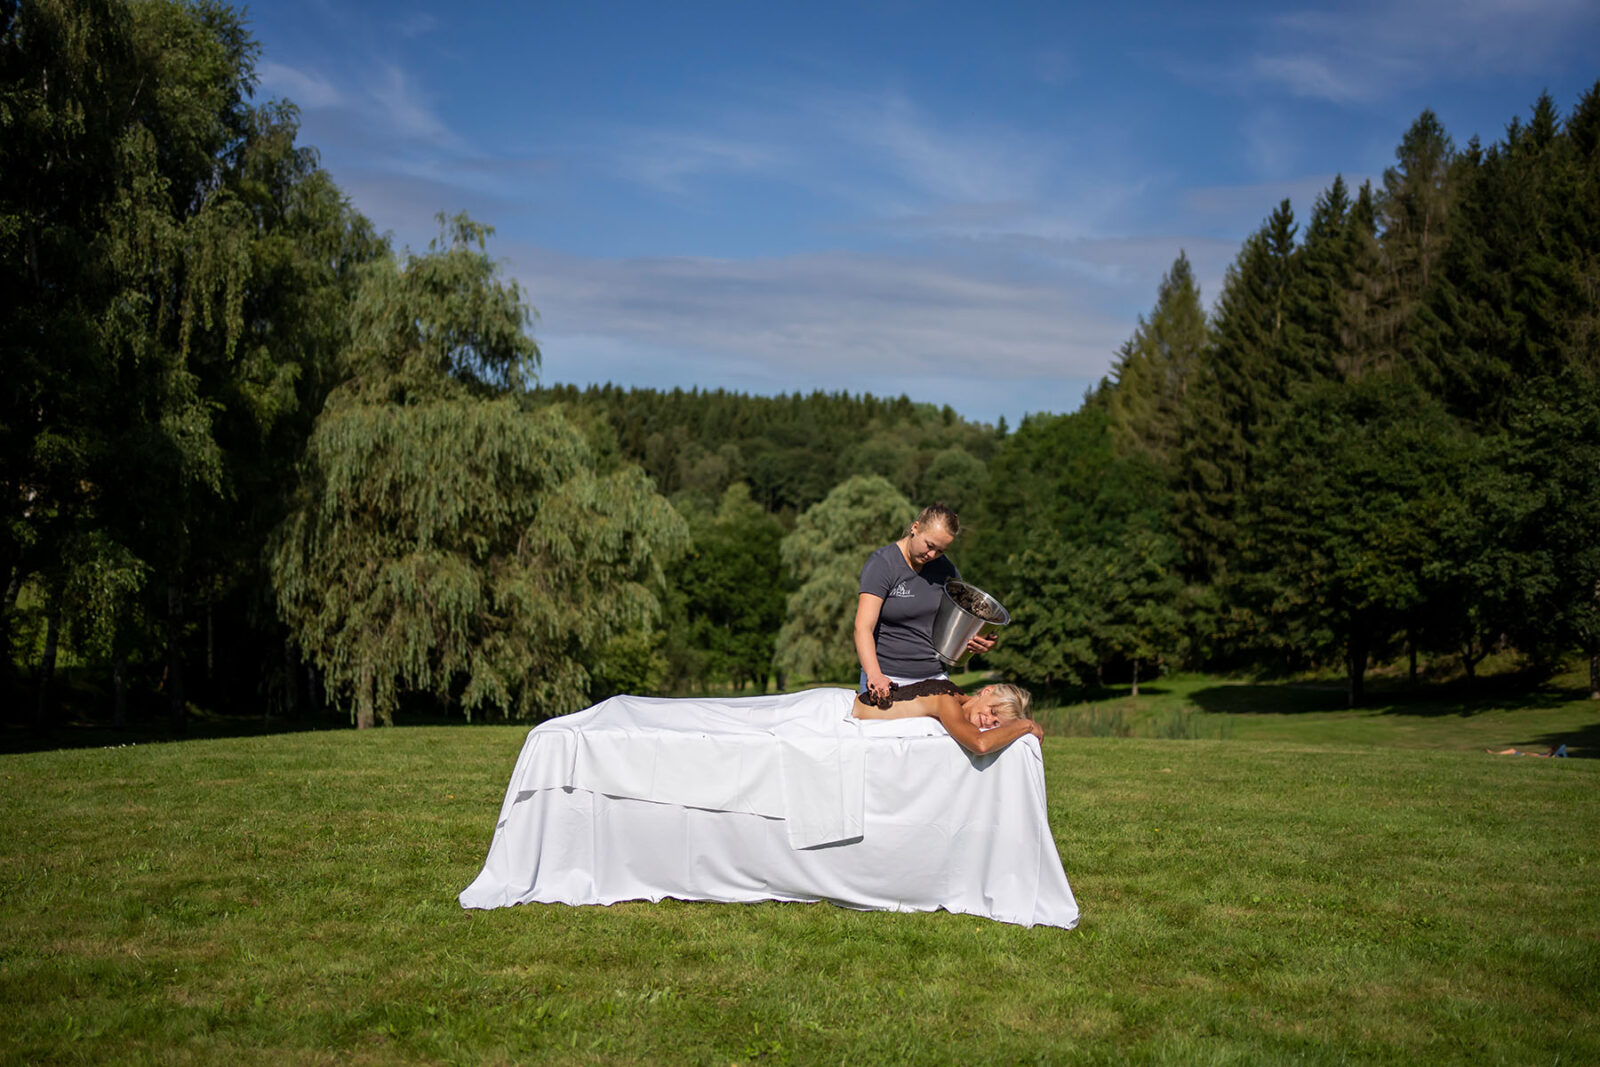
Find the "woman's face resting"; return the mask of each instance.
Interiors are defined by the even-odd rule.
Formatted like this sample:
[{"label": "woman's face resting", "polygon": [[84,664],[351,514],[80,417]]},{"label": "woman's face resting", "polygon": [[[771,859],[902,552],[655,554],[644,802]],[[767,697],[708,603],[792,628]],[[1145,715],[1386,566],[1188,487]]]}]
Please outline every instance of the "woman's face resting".
[{"label": "woman's face resting", "polygon": [[1003,700],[992,686],[985,686],[966,700],[962,708],[963,714],[980,730],[992,729],[1002,723],[1017,718],[1016,708],[1010,703]]}]

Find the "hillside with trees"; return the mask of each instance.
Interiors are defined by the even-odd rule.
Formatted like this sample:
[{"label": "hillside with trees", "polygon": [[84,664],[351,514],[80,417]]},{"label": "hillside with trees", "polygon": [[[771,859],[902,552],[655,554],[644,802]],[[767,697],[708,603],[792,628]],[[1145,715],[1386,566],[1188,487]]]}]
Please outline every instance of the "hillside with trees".
[{"label": "hillside with trees", "polygon": [[299,136],[292,102],[255,100],[257,50],[240,12],[217,2],[42,2],[0,7],[0,570],[0,673],[10,726],[47,730],[66,714],[162,721],[179,734],[196,707],[304,722],[330,708],[365,726],[415,713],[540,719],[612,693],[738,690],[852,678],[853,570],[923,502],[950,503],[967,526],[952,555],[967,577],[1002,598],[1016,619],[982,665],[1059,696],[1176,667],[1277,672],[1338,671],[1357,705],[1373,663],[1453,663],[1470,676],[1490,654],[1512,654],[1535,676],[1580,655],[1600,679],[1600,84],[1564,114],[1545,97],[1494,142],[1457,144],[1430,111],[1405,131],[1382,181],[1353,188],[1336,179],[1300,217],[1289,201],[1266,206],[1209,308],[1181,249],[1110,371],[1079,410],[988,427],[931,404],[847,392],[757,397],[716,390],[541,385],[528,295],[500,273],[485,224],[445,215],[427,250],[394,249],[347,200]]}]

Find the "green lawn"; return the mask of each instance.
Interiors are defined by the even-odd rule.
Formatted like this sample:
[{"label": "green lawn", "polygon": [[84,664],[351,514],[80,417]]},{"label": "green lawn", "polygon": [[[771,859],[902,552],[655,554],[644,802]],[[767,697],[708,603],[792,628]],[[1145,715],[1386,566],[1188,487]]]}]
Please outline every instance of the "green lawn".
[{"label": "green lawn", "polygon": [[1477,682],[1417,688],[1380,678],[1371,688],[1368,704],[1355,712],[1345,709],[1345,691],[1338,683],[1263,684],[1199,675],[1169,675],[1142,686],[1139,698],[1129,697],[1125,688],[1097,700],[1042,710],[1036,714],[1055,734],[1232,739],[1318,745],[1399,747],[1469,752],[1510,746],[1541,751],[1565,743],[1574,756],[1600,758],[1600,704],[1588,698],[1587,671],[1564,674],[1532,692],[1517,688],[1516,676],[1493,676]]},{"label": "green lawn", "polygon": [[0,756],[0,940],[0,1061],[595,1063],[1149,1062],[1154,1063],[1367,1062],[1600,1063],[1600,761],[1485,756],[1483,746],[1573,736],[1592,746],[1600,707],[1561,694],[1526,707],[1402,703],[1377,712],[1338,712],[1316,688],[1229,686],[1212,679],[1162,678],[1147,696],[1102,702],[1136,733],[1181,720],[1203,740],[1052,735],[1045,744],[1052,827],[1084,916],[1079,930],[1023,929],[964,916],[859,913],[824,905],[623,904],[609,908],[530,907],[463,913],[454,897],[477,873],[525,727],[455,727],[318,732]]}]

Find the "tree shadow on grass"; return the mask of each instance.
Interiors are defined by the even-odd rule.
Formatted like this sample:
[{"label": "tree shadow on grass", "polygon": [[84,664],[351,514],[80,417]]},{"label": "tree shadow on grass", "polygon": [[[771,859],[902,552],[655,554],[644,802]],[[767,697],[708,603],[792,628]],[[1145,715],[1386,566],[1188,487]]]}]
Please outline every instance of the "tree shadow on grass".
[{"label": "tree shadow on grass", "polygon": [[1335,682],[1299,683],[1245,683],[1207,687],[1191,693],[1190,699],[1205,711],[1241,714],[1295,714],[1352,710],[1373,713],[1428,717],[1458,716],[1469,717],[1493,710],[1547,709],[1578,701],[1587,695],[1586,688],[1543,685],[1525,675],[1506,675],[1474,680],[1462,679],[1413,687],[1408,684],[1379,681],[1368,686],[1366,703],[1354,709],[1348,708],[1344,686]]},{"label": "tree shadow on grass", "polygon": [[347,716],[328,715],[289,720],[279,717],[217,715],[192,709],[186,730],[180,733],[173,731],[163,718],[158,716],[137,716],[126,727],[118,728],[107,722],[72,716],[61,717],[42,730],[26,723],[9,722],[0,727],[0,754],[16,754],[67,749],[102,748],[193,740],[251,737],[315,731],[346,730],[351,729]]},{"label": "tree shadow on grass", "polygon": [[[1066,707],[1083,704],[1098,704],[1120,699],[1124,700],[1133,699],[1130,685],[1119,685],[1076,687],[1055,687],[1039,685],[1031,687],[1036,707]],[[1170,694],[1172,690],[1159,684],[1149,685],[1141,683],[1138,698],[1162,696]],[[977,686],[968,686],[967,692],[977,692]]]},{"label": "tree shadow on grass", "polygon": [[[176,731],[171,727],[167,702],[161,694],[144,691],[129,693],[126,726],[113,725],[109,695],[65,676],[46,726],[36,725],[32,712],[36,705],[36,692],[18,683],[0,691],[0,755],[69,749],[102,748],[193,740],[244,738],[293,733],[353,730],[349,714],[329,706],[317,711],[305,707],[294,717],[254,710],[243,712],[221,711],[190,704],[184,730]],[[396,715],[396,726],[467,725],[465,717],[428,701],[406,699]]]},{"label": "tree shadow on grass", "polygon": [[[1343,687],[1335,683],[1245,683],[1213,686],[1195,691],[1188,698],[1205,712],[1245,715],[1289,715],[1352,710],[1359,713],[1405,716],[1470,718],[1487,711],[1543,710],[1579,702],[1589,695],[1586,686],[1530,685],[1527,676],[1499,676],[1479,680],[1463,679],[1413,689],[1403,683],[1375,686],[1365,706],[1348,710]],[[1572,758],[1600,758],[1600,721],[1569,730],[1549,732],[1511,743],[1516,748],[1532,751],[1552,749],[1565,743]],[[1596,704],[1596,718],[1600,720],[1600,702]]]},{"label": "tree shadow on grass", "polygon": [[1600,720],[1570,730],[1549,732],[1533,736],[1527,740],[1512,743],[1510,747],[1529,752],[1552,751],[1560,745],[1567,745],[1567,757],[1583,759],[1600,759]]},{"label": "tree shadow on grass", "polygon": [[1460,676],[1447,682],[1412,686],[1402,683],[1375,686],[1370,692],[1366,708],[1387,714],[1431,717],[1452,716],[1469,717],[1489,711],[1541,710],[1572,703],[1588,696],[1585,688],[1552,684],[1531,672],[1515,672],[1474,679]]},{"label": "tree shadow on grass", "polygon": [[1213,686],[1197,690],[1189,695],[1189,700],[1208,713],[1248,714],[1256,715],[1271,714],[1286,715],[1346,710],[1344,689],[1335,685],[1286,683],[1275,684],[1241,683],[1241,684]]}]

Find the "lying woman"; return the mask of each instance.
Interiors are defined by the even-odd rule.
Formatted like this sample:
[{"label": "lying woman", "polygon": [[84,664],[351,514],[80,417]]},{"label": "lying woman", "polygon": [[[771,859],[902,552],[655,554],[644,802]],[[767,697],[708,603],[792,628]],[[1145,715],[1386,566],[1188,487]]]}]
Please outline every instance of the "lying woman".
[{"label": "lying woman", "polygon": [[931,679],[904,686],[892,687],[887,697],[879,698],[868,692],[859,693],[851,711],[857,719],[894,719],[926,716],[939,720],[952,738],[970,752],[981,755],[996,751],[1027,734],[1043,739],[1043,729],[1029,717],[1031,694],[1026,690],[1010,684],[986,685],[975,694],[968,695],[946,679]]}]

